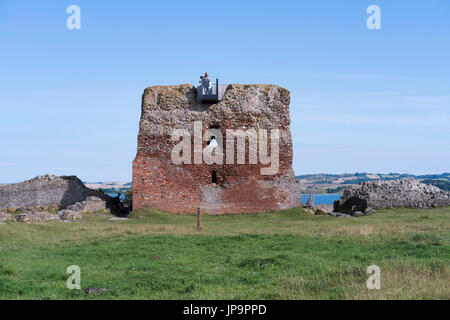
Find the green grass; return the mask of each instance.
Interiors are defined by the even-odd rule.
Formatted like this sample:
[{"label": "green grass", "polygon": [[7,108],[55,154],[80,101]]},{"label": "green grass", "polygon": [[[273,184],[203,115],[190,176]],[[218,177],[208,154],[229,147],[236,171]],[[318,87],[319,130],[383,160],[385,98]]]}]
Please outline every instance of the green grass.
[{"label": "green grass", "polygon": [[[274,213],[213,216],[202,216],[202,231],[196,231],[196,216],[174,215],[147,209],[134,212],[132,221],[107,221],[111,217],[101,213],[87,215],[84,219],[71,223],[56,223],[28,224],[10,223],[0,226],[0,299],[450,299],[450,267],[450,208],[442,208],[427,211],[403,209],[377,211],[374,215],[355,218],[341,218],[311,215],[297,209]],[[85,294],[82,290],[68,290],[66,268],[71,265],[78,265],[81,269],[81,284],[83,288],[97,287],[108,288],[107,292]],[[367,279],[366,268],[373,264],[378,265],[382,272],[382,290],[368,290],[365,284]]]}]

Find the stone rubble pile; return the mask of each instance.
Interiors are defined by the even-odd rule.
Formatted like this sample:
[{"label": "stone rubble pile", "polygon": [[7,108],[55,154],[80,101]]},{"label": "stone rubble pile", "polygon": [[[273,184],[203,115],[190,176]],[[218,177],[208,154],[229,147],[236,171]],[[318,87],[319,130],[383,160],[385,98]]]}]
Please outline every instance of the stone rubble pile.
[{"label": "stone rubble pile", "polygon": [[28,223],[32,222],[49,221],[57,221],[59,222],[70,221],[83,218],[84,214],[85,214],[101,210],[106,213],[110,211],[106,206],[106,201],[94,196],[90,196],[84,201],[76,203],[67,207],[67,208],[54,213],[50,213],[47,211],[30,211],[26,209],[22,211],[20,211],[14,218],[12,214],[4,212],[0,212],[0,223],[11,221]]},{"label": "stone rubble pile", "polygon": [[334,212],[333,209],[333,205],[328,204],[324,204],[314,205],[306,204],[303,206],[303,210],[308,213],[313,214],[317,216],[324,216],[347,217],[357,217],[359,216],[372,214],[375,211],[371,208],[363,211],[359,210],[350,211],[346,212]]},{"label": "stone rubble pile", "polygon": [[20,209],[29,211],[50,210],[54,210],[57,208],[65,208],[78,202],[86,201],[90,197],[96,197],[101,199],[107,203],[111,211],[115,211],[116,204],[115,200],[104,193],[100,190],[94,190],[86,187],[80,179],[75,176],[57,176],[46,174],[48,175],[38,176],[30,180],[18,183],[5,185],[0,185],[0,210],[5,211],[11,209]]},{"label": "stone rubble pile", "polygon": [[44,174],[46,175],[41,175],[34,177],[36,178],[26,180],[23,182],[32,182],[46,180],[53,181],[51,180],[56,180],[60,179],[60,177],[55,175],[49,174]]},{"label": "stone rubble pile", "polygon": [[29,222],[48,221],[57,221],[61,220],[58,215],[47,213],[49,212],[26,212],[16,216],[14,220],[17,222]]},{"label": "stone rubble pile", "polygon": [[58,211],[57,214],[61,220],[73,220],[82,218],[85,213],[94,212],[100,210],[104,210],[104,211],[108,210],[106,206],[106,201],[94,196],[89,197],[84,201],[76,203],[67,207],[66,209]]},{"label": "stone rubble pile", "polygon": [[450,205],[450,193],[431,185],[421,183],[417,180],[409,179],[399,179],[401,180],[381,181],[369,181],[350,186],[344,191],[342,196],[338,202],[338,206],[342,206],[348,200],[355,197],[361,199],[366,200],[368,207],[380,208],[406,207],[423,209]]}]

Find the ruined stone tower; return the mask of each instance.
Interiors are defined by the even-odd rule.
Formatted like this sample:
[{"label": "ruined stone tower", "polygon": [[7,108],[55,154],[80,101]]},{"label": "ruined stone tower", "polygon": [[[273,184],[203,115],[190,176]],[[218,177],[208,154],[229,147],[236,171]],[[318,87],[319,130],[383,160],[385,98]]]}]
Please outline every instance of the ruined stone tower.
[{"label": "ruined stone tower", "polygon": [[[265,212],[295,207],[300,204],[299,188],[292,167],[292,143],[290,131],[289,105],[290,101],[289,91],[276,85],[227,85],[222,100],[214,104],[197,103],[197,90],[193,85],[159,86],[149,87],[143,92],[137,154],[133,162],[133,208],[137,209],[147,206],[174,213],[194,213],[199,208],[208,213],[232,213]],[[267,155],[277,152],[278,162],[275,170],[269,170],[275,164],[265,161],[261,149],[263,139],[262,128],[267,130]],[[239,137],[231,139],[228,143],[230,128],[248,136],[241,141],[245,147],[245,162],[239,152]],[[211,154],[218,156],[223,155],[223,163],[212,163],[202,156],[206,149],[216,150]],[[181,163],[174,161],[174,153],[179,147],[181,141],[189,144],[189,149],[185,148],[177,154],[185,158]],[[208,146],[213,135],[216,140],[221,148]],[[257,153],[256,164],[251,158]]]}]

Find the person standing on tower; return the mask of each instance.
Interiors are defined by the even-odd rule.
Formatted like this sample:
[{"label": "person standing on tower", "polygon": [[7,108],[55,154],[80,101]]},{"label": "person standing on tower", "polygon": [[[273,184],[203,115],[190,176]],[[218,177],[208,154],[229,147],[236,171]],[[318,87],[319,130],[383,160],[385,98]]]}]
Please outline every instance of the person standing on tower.
[{"label": "person standing on tower", "polygon": [[211,82],[209,76],[207,72],[205,72],[205,75],[201,77],[201,82],[204,92],[205,95],[208,95],[211,85]]}]

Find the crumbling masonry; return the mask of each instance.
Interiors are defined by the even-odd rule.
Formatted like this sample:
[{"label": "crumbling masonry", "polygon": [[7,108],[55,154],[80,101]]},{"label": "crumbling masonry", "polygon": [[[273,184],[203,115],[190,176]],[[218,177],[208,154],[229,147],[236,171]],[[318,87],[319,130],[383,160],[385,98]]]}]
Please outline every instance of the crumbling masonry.
[{"label": "crumbling masonry", "polygon": [[[137,154],[133,162],[133,209],[149,207],[174,213],[195,213],[199,207],[203,212],[215,214],[226,213],[266,212],[300,206],[300,194],[292,166],[293,151],[290,130],[289,104],[290,100],[289,91],[276,85],[234,85],[228,85],[222,100],[214,104],[201,104],[196,101],[197,90],[193,85],[155,86],[145,89],[142,99],[142,110],[139,129]],[[258,159],[257,164],[249,162],[250,139],[247,139],[245,151],[245,163],[237,164],[237,153],[232,164],[224,159],[222,164],[208,164],[204,161],[200,164],[195,164],[195,142],[194,126],[200,124],[203,136],[214,129],[219,130],[225,140],[227,129],[256,130],[265,129],[270,132],[278,128],[279,164],[274,174],[262,174],[261,169],[268,168],[271,164],[264,164]],[[183,138],[172,138],[176,128],[189,132],[192,151],[181,155],[188,156],[189,161],[177,164],[173,160],[173,151]],[[206,148],[209,143],[208,139],[201,139],[202,148]],[[268,134],[271,139],[267,142],[270,155],[273,137]],[[227,153],[227,146],[223,141],[223,155]],[[234,140],[234,150],[238,149],[238,139]]]}]

